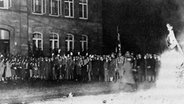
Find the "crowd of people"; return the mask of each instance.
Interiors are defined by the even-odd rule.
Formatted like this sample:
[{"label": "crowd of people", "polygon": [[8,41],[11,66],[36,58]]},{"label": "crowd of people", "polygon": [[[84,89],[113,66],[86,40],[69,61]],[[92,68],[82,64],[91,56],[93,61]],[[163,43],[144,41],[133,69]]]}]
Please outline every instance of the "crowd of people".
[{"label": "crowd of people", "polygon": [[61,81],[66,80],[87,82],[88,81],[107,81],[105,82],[114,81],[120,81],[124,83],[126,83],[135,84],[136,82],[151,81],[155,81],[158,72],[159,62],[159,56],[155,54],[147,54],[143,55],[139,54],[135,55],[134,54],[127,51],[123,56],[120,52],[115,57],[115,54],[107,55],[90,55],[86,54],[85,56],[81,56],[81,55],[74,56],[71,54],[60,56],[62,55],[58,55],[51,57],[42,57],[38,58],[18,56],[8,56],[6,57],[2,55],[0,57],[0,81],[3,82],[7,82],[11,80],[25,80],[23,81],[39,79],[40,80],[44,80]]}]

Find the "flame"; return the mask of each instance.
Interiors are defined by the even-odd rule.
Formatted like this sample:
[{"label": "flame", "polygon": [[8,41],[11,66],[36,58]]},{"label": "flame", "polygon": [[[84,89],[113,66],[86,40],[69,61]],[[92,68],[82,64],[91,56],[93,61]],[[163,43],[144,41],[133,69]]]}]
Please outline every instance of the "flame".
[{"label": "flame", "polygon": [[161,66],[157,82],[156,81],[157,87],[157,88],[166,89],[172,89],[177,88],[179,84],[178,81],[178,73],[180,69],[178,69],[178,65],[179,66],[182,64],[183,60],[182,61],[183,56],[180,55],[180,53],[174,50],[170,50],[165,52],[161,55]]}]

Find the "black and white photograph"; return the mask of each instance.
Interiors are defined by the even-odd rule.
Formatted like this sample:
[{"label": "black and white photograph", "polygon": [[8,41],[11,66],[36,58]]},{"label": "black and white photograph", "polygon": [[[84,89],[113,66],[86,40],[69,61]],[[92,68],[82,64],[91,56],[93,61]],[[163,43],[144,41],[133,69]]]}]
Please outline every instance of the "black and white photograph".
[{"label": "black and white photograph", "polygon": [[0,104],[184,104],[184,13],[184,0],[0,0]]}]

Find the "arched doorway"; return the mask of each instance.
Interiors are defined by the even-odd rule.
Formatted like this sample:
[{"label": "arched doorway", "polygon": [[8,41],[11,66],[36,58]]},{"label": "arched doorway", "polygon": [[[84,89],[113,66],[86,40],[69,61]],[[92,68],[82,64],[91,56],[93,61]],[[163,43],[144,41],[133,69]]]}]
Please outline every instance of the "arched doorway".
[{"label": "arched doorway", "polygon": [[9,31],[4,29],[0,29],[0,53],[5,54],[5,55],[9,54],[10,50],[10,32]]}]

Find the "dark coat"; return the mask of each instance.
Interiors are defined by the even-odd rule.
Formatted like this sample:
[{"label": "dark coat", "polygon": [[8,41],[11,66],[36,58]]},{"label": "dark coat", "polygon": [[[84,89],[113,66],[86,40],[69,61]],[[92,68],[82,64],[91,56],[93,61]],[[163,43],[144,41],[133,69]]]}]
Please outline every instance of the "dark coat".
[{"label": "dark coat", "polygon": [[112,77],[113,77],[115,73],[116,63],[116,59],[112,59],[109,66],[109,76]]},{"label": "dark coat", "polygon": [[123,77],[121,81],[122,82],[124,83],[135,84],[135,81],[133,76],[132,69],[133,66],[131,62],[125,59],[125,62],[123,67],[124,73]]}]

